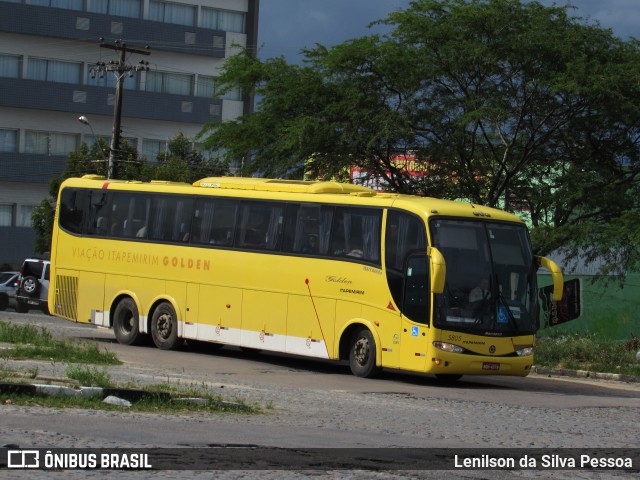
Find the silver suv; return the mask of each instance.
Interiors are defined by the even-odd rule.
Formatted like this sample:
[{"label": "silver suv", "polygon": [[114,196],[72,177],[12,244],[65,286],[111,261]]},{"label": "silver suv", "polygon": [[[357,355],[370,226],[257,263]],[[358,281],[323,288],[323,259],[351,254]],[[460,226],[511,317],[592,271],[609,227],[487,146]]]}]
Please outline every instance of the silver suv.
[{"label": "silver suv", "polygon": [[8,306],[15,307],[16,288],[15,285],[17,281],[18,272],[0,272],[0,311],[5,310]]},{"label": "silver suv", "polygon": [[49,313],[48,306],[48,295],[50,279],[50,261],[39,259],[26,259],[21,267],[17,282],[16,301],[16,311],[20,313],[25,313],[29,310],[30,306],[35,306],[41,308],[45,313]]}]

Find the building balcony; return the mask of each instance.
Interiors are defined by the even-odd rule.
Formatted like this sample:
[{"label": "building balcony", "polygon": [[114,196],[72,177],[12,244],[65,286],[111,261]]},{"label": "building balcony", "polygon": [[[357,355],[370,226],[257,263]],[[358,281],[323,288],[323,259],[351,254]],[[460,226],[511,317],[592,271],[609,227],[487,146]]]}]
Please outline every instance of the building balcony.
[{"label": "building balcony", "polygon": [[226,32],[222,31],[153,21],[137,18],[122,17],[88,12],[22,4],[0,2],[0,31],[10,33],[87,41],[103,38],[108,40],[133,38],[142,40],[154,50],[196,55],[217,58],[225,58]]},{"label": "building balcony", "polygon": [[[0,107],[8,107],[66,112],[79,112],[96,115],[112,115],[114,110],[115,90],[110,88],[11,78],[0,78],[0,91],[4,92],[0,99]],[[213,119],[221,120],[222,100],[214,100],[203,97],[188,96],[123,89],[122,117],[176,122],[201,125]]]}]

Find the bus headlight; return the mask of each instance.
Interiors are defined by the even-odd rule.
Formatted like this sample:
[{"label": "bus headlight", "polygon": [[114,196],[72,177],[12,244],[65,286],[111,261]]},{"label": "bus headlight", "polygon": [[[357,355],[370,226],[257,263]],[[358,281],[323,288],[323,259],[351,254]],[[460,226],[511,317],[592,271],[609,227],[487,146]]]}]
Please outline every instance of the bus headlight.
[{"label": "bus headlight", "polygon": [[534,347],[532,346],[517,346],[516,349],[516,354],[521,357],[533,355],[534,351]]},{"label": "bus headlight", "polygon": [[465,349],[461,347],[450,343],[435,341],[437,342],[433,342],[434,347],[441,350],[448,352],[457,353],[463,353]]}]

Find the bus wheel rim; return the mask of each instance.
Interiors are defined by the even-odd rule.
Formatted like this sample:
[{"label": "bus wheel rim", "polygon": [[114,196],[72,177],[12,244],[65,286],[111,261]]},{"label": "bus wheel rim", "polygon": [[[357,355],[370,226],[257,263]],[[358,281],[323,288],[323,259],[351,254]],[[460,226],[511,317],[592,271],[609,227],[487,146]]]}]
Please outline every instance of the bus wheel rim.
[{"label": "bus wheel rim", "polygon": [[355,342],[354,347],[355,359],[358,364],[362,366],[366,365],[369,358],[370,350],[369,342],[366,338],[362,337]]},{"label": "bus wheel rim", "polygon": [[172,320],[171,315],[163,314],[158,317],[157,328],[157,333],[161,338],[166,339],[170,337],[172,329]]}]

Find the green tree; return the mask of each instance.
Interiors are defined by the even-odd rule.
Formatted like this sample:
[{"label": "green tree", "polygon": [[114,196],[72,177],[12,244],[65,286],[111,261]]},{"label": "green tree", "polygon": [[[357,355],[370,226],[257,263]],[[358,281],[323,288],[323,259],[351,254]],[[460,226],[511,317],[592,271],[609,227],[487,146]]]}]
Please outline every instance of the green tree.
[{"label": "green tree", "polygon": [[[109,145],[104,137],[98,137],[96,141],[90,146],[83,142],[77,151],[69,153],[65,170],[62,174],[61,179],[91,174],[101,175],[106,177],[108,168]],[[129,144],[126,139],[121,139],[119,154],[115,162],[114,178],[128,180],[149,180],[149,169],[146,160],[139,157],[136,147]]]},{"label": "green tree", "polygon": [[49,193],[50,197],[43,199],[39,205],[32,211],[31,221],[32,227],[35,232],[35,244],[34,248],[37,253],[50,253],[55,209],[55,200],[61,182],[56,178],[52,178],[49,183]]},{"label": "green tree", "polygon": [[[299,177],[306,165],[322,176],[334,176],[354,165],[386,179],[391,190],[465,200],[526,214],[538,254],[562,247],[590,258],[605,257],[619,273],[638,266],[640,141],[640,43],[634,39],[624,41],[614,37],[611,31],[572,16],[568,7],[546,7],[538,3],[515,0],[415,0],[406,10],[395,12],[382,21],[390,30],[385,36],[367,36],[329,48],[320,45],[304,51],[303,65],[289,65],[281,57],[262,61],[245,52],[228,60],[217,85],[221,93],[238,86],[263,100],[254,114],[221,124],[209,123],[203,130],[206,146],[224,149],[231,159],[243,158],[246,171],[267,175]],[[427,162],[430,175],[412,178],[393,164],[394,154],[412,152]]]},{"label": "green tree", "polygon": [[229,175],[228,163],[220,159],[207,159],[198,151],[194,147],[193,141],[180,132],[179,134],[168,142],[167,151],[159,153],[157,157],[157,163],[152,170],[152,175],[154,179],[192,183],[199,179],[212,176],[224,176]]}]

